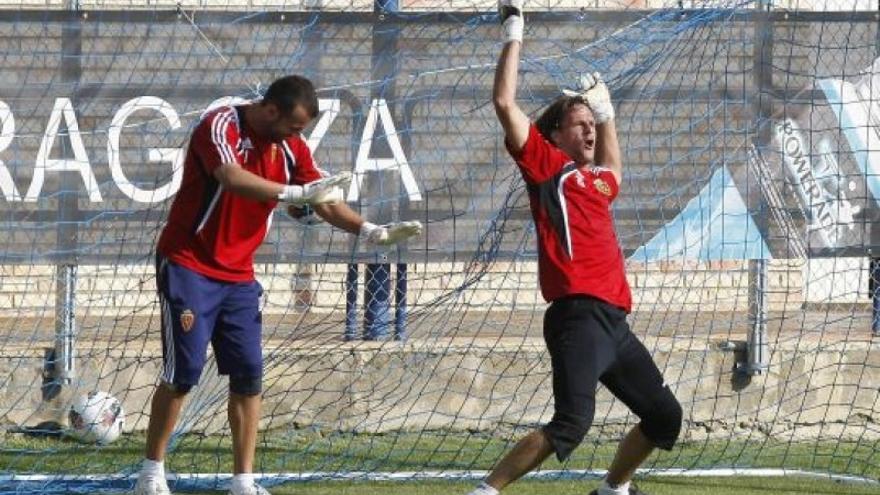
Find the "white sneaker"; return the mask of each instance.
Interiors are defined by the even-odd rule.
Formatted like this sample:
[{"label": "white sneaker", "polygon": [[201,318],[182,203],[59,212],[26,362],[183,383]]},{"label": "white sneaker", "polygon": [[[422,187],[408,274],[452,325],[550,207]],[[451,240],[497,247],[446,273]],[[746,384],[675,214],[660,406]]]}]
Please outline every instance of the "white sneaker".
[{"label": "white sneaker", "polygon": [[231,495],[271,495],[269,491],[264,488],[260,485],[255,482],[253,484],[243,489],[236,489],[232,486],[227,494]]},{"label": "white sneaker", "polygon": [[165,479],[148,478],[144,477],[139,477],[134,489],[134,495],[172,495]]}]

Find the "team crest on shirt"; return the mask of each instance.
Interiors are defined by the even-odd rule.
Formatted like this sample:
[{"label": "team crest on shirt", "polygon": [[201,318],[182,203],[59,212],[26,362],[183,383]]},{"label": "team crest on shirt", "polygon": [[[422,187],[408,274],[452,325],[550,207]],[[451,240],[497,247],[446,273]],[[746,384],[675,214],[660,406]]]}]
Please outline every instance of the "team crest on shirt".
[{"label": "team crest on shirt", "polygon": [[596,178],[593,182],[594,185],[599,192],[607,196],[611,197],[611,189],[608,183],[601,178]]},{"label": "team crest on shirt", "polygon": [[180,320],[181,326],[184,332],[188,332],[192,329],[194,324],[195,318],[193,311],[187,309],[182,312],[180,316]]}]

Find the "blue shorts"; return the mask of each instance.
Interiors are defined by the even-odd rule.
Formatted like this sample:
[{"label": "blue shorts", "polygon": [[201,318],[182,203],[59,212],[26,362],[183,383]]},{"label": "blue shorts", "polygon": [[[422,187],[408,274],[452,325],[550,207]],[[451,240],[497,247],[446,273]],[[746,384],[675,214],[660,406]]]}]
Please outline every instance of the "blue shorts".
[{"label": "blue shorts", "polygon": [[262,376],[261,322],[260,301],[263,289],[257,281],[236,283],[211,279],[182,266],[178,265],[159,255],[156,260],[157,280],[162,320],[163,363],[162,380],[171,385],[193,386],[197,384],[206,361],[208,342],[213,347],[219,374],[245,378],[257,378]]}]

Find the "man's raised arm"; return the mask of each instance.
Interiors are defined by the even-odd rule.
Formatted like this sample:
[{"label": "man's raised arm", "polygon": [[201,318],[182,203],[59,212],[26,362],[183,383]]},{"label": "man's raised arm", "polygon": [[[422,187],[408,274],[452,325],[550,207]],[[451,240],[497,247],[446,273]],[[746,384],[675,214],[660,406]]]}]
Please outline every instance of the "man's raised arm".
[{"label": "man's raised arm", "polygon": [[571,96],[580,96],[590,107],[596,122],[597,140],[594,160],[597,165],[611,169],[619,185],[621,185],[622,177],[622,157],[615,122],[615,112],[608,87],[602,79],[600,73],[582,74],[580,82],[581,87],[579,91],[563,90],[564,94]]},{"label": "man's raised arm", "polygon": [[504,130],[509,148],[515,152],[519,152],[525,144],[529,134],[529,119],[516,103],[516,89],[524,24],[522,8],[523,0],[499,0],[499,10],[502,22],[504,45],[496,69],[493,91],[493,102],[497,116]]}]

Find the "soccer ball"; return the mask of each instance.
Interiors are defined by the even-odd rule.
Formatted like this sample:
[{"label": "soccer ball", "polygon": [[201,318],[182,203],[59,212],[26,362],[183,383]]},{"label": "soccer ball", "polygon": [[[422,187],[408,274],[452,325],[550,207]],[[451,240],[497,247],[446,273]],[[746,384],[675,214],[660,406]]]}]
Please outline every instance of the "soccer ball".
[{"label": "soccer ball", "polygon": [[79,397],[71,406],[68,413],[70,427],[69,434],[73,437],[85,443],[109,444],[114,441],[121,435],[125,421],[124,411],[118,399],[104,392],[94,391]]}]

